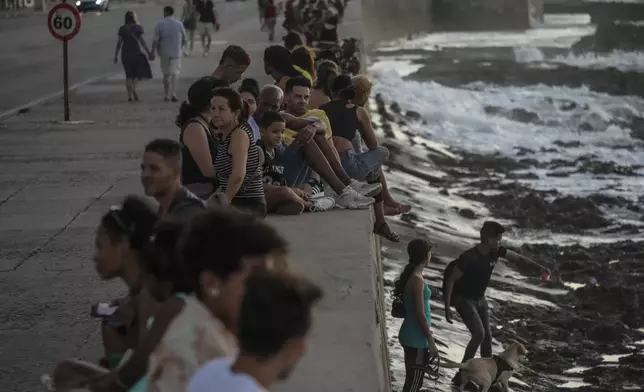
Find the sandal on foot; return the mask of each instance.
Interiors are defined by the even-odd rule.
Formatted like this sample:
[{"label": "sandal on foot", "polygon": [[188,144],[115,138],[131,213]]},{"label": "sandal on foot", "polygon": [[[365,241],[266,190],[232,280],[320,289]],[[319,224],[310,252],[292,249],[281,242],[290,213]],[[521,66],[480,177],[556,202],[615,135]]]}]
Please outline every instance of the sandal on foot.
[{"label": "sandal on foot", "polygon": [[408,213],[411,211],[412,207],[411,205],[396,203],[392,204],[387,204],[385,203],[384,207],[386,216],[392,216],[404,214]]},{"label": "sandal on foot", "polygon": [[400,242],[400,237],[396,232],[392,231],[388,224],[385,222],[377,226],[374,226],[374,234],[381,236],[394,243]]}]

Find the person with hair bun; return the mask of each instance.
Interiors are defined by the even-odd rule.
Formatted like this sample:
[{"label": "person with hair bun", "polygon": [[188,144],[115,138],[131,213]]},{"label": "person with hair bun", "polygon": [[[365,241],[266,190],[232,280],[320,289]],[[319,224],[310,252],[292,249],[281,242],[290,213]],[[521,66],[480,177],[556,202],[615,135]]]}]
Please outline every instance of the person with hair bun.
[{"label": "person with hair bun", "polygon": [[[385,162],[389,155],[388,149],[379,145],[368,114],[364,108],[350,102],[357,94],[350,75],[343,74],[336,77],[332,82],[331,87],[332,100],[320,107],[326,114],[330,122],[333,135],[333,142],[339,154],[342,167],[351,178],[357,181],[366,181],[371,184],[382,184],[382,191],[375,195],[374,214],[374,233],[394,242],[400,242],[399,235],[391,229],[385,219],[383,200],[386,184],[382,172],[381,165]],[[359,131],[369,151],[364,152],[354,152],[353,141]]]},{"label": "person with hair bun", "polygon": [[[352,82],[355,87],[355,97],[350,101],[354,104],[364,108],[368,104],[372,89],[373,83],[366,75],[358,75],[353,77]],[[406,213],[411,210],[411,205],[399,203],[393,197],[389,191],[384,174],[381,178],[383,185],[383,197],[384,211],[385,215],[390,216],[398,215]],[[352,142],[355,152],[362,153],[362,138],[360,132],[356,132],[356,136]]]},{"label": "person with hair bun", "polygon": [[266,48],[264,52],[264,65],[265,73],[273,78],[277,86],[284,92],[286,91],[286,83],[290,78],[302,75],[293,66],[293,64],[290,51],[284,47],[279,45],[273,45]]},{"label": "person with hair bun", "polygon": [[180,240],[179,256],[185,269],[186,282],[196,289],[192,295],[182,298],[182,306],[174,315],[168,328],[150,356],[147,374],[149,391],[168,392],[187,392],[189,382],[198,369],[212,359],[234,356],[237,350],[235,335],[238,331],[238,323],[241,304],[245,291],[246,281],[252,270],[270,268],[287,254],[287,243],[274,228],[251,215],[232,209],[218,209],[209,211],[195,218],[184,232]]},{"label": "person with hair bun", "polygon": [[217,174],[221,191],[232,206],[250,211],[258,216],[262,217],[266,216],[266,205],[258,147],[255,144],[253,132],[247,122],[248,118],[248,106],[243,102],[239,93],[231,88],[220,88],[213,91],[211,103],[212,113],[211,121],[218,131],[218,141],[214,164],[214,168]]},{"label": "person with hair bun", "polygon": [[431,261],[431,252],[434,245],[426,240],[417,238],[410,241],[407,247],[409,261],[396,281],[395,279],[393,296],[403,302],[405,315],[399,333],[399,341],[404,350],[404,358],[406,375],[402,392],[418,392],[423,384],[425,367],[429,364],[430,358],[439,356],[438,349],[431,331],[431,309],[430,305],[431,291],[423,276],[423,271]]},{"label": "person with hair bun", "polygon": [[112,206],[102,217],[95,236],[95,248],[93,258],[96,270],[102,280],[122,279],[130,292],[125,298],[110,303],[96,304],[93,309],[93,314],[102,319],[101,330],[104,349],[103,367],[77,360],[65,360],[57,366],[50,381],[56,388],[72,387],[95,377],[110,377],[108,370],[117,367],[127,351],[137,347],[146,328],[146,321],[156,310],[157,303],[147,291],[143,289],[143,257],[150,244],[150,238],[158,219],[155,209],[143,199],[136,196],[129,196],[119,205]]},{"label": "person with hair bun", "polygon": [[182,146],[182,165],[181,180],[183,185],[194,194],[204,199],[210,196],[216,189],[216,179],[214,167],[214,160],[217,142],[211,127],[211,100],[213,96],[213,90],[225,83],[219,79],[211,77],[205,77],[198,80],[190,86],[188,93],[188,100],[183,102],[176,120],[176,125],[181,129],[179,139]]},{"label": "person with hair bun", "polygon": [[322,105],[330,102],[331,91],[330,90],[332,80],[341,73],[336,63],[329,60],[323,60],[318,62],[317,69],[317,77],[315,85],[311,91],[311,95],[309,101],[308,109],[317,109]]},{"label": "person with hair bun", "polygon": [[304,77],[308,79],[311,84],[314,84],[317,78],[315,59],[315,55],[313,51],[303,45],[294,49],[291,53],[291,60],[294,68]]}]

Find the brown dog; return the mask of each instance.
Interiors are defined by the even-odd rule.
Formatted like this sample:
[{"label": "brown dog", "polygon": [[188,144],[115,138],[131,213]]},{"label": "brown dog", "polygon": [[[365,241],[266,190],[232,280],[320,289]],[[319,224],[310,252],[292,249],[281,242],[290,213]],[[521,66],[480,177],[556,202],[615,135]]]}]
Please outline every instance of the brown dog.
[{"label": "brown dog", "polygon": [[441,363],[441,366],[447,368],[457,368],[461,370],[461,383],[458,391],[463,392],[468,382],[472,382],[479,386],[481,392],[488,392],[489,388],[498,383],[504,392],[508,392],[509,388],[508,383],[519,363],[520,358],[528,353],[526,349],[521,343],[512,340],[507,347],[504,345],[505,350],[501,353],[490,358],[474,358],[460,364],[452,363]]}]

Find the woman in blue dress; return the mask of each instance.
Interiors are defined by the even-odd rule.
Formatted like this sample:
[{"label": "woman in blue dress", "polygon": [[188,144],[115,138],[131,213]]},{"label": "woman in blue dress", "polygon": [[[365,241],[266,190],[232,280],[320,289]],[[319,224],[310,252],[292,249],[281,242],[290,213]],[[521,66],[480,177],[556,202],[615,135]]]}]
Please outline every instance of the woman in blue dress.
[{"label": "woman in blue dress", "polygon": [[125,15],[125,23],[118,29],[118,39],[114,59],[115,65],[118,61],[118,54],[121,53],[121,59],[126,78],[126,87],[128,95],[128,101],[139,101],[139,97],[136,91],[136,85],[139,80],[151,79],[152,75],[150,65],[148,59],[152,60],[153,56],[146,43],[143,37],[144,31],[141,25],[138,24],[136,14],[131,11],[127,11]]},{"label": "woman in blue dress", "polygon": [[405,317],[399,332],[399,341],[404,350],[405,372],[406,370],[405,382],[402,392],[418,392],[423,384],[425,369],[431,358],[438,356],[438,350],[431,331],[431,311],[430,304],[431,290],[425,281],[422,274],[424,269],[429,263],[433,246],[429,241],[421,239],[413,239],[408,245],[407,249],[409,257],[409,262],[405,267],[398,279],[394,283],[394,297],[403,299],[405,311]]}]

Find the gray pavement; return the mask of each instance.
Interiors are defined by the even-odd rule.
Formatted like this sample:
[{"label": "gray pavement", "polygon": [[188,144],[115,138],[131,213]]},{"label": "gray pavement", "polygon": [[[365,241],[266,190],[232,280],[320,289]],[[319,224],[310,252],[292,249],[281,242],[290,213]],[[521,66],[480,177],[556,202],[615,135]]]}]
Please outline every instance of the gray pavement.
[{"label": "gray pavement", "polygon": [[[0,389],[4,392],[35,390],[41,374],[50,370],[58,359],[75,356],[97,359],[100,351],[97,323],[89,318],[89,309],[93,303],[113,297],[124,289],[120,282],[98,282],[91,259],[94,230],[101,215],[110,205],[118,203],[125,194],[139,193],[138,168],[141,149],[146,142],[156,137],[176,137],[178,132],[173,124],[179,104],[163,103],[161,80],[154,79],[141,85],[140,94],[144,102],[133,104],[126,101],[122,73],[80,88],[71,94],[72,120],[84,120],[88,123],[62,124],[62,102],[60,98],[34,108],[28,113],[0,121],[0,284],[2,288],[0,292]],[[210,73],[228,41],[246,46],[252,54],[254,63],[248,74],[265,82],[260,58],[268,38],[260,32],[252,4],[234,3],[239,15],[248,15],[218,35],[210,57],[195,56],[184,61],[179,95],[184,96],[190,83],[198,77]],[[152,65],[158,77],[158,61]],[[35,99],[36,95],[24,95],[26,99]],[[12,84],[3,75],[3,84]]]},{"label": "gray pavement", "polygon": [[[34,16],[2,20],[0,24],[0,79],[3,89],[0,99],[0,114],[38,99],[61,91],[63,87],[62,52],[62,43],[51,36],[47,28],[46,14],[42,13]],[[112,61],[115,48],[118,28],[122,25],[125,11],[130,9],[136,12],[139,22],[143,26],[147,36],[147,41],[151,43],[154,26],[162,17],[162,5],[115,4],[109,12],[83,14],[81,31],[69,44],[70,84],[76,84],[109,73],[121,72],[122,67]],[[230,2],[216,5],[222,20],[222,28],[229,31],[250,18],[257,20],[257,11],[243,2]],[[180,13],[180,5],[175,5],[176,12]]]},{"label": "gray pavement", "polygon": [[[74,356],[96,360],[101,352],[97,323],[89,317],[90,305],[111,298],[125,290],[121,282],[102,282],[98,280],[91,260],[94,231],[100,217],[110,205],[118,203],[126,194],[139,193],[138,166],[143,145],[154,137],[176,137],[179,131],[173,124],[179,105],[162,102],[162,89],[158,74],[158,63],[152,64],[157,78],[140,85],[141,103],[127,103],[120,68],[110,65],[115,34],[123,13],[111,11],[109,15],[91,16],[85,20],[84,33],[73,44],[75,82],[110,70],[119,74],[79,88],[71,94],[72,119],[81,122],[72,124],[62,123],[62,103],[60,97],[35,107],[26,114],[0,120],[0,309],[0,390],[8,392],[34,391],[38,387],[41,374],[49,371],[58,360]],[[317,214],[295,223],[287,220],[276,222],[294,244],[293,266],[324,284],[330,299],[323,304],[321,327],[316,327],[312,351],[293,380],[282,390],[363,390],[364,378],[379,370],[367,356],[373,351],[373,299],[371,283],[374,278],[367,266],[372,258],[367,212]],[[0,78],[5,88],[0,107],[6,109],[57,90],[60,80],[54,48],[44,26],[24,28],[25,33],[8,41],[5,33],[0,33]],[[220,12],[225,15],[223,31],[218,34],[210,57],[195,56],[183,62],[180,95],[184,97],[190,82],[212,71],[227,43],[238,43],[248,49],[254,61],[246,75],[267,83],[261,58],[268,43],[266,34],[259,31],[255,2],[220,4]],[[159,7],[142,7],[136,11],[149,32],[160,11]],[[359,31],[357,6],[353,6],[346,19],[346,32]],[[336,244],[308,246],[322,235],[335,234],[324,238]],[[333,358],[341,358],[345,349],[352,355],[350,366]],[[346,387],[331,388],[334,372]],[[322,366],[316,362],[317,357],[326,360]],[[354,265],[344,272],[342,264]],[[307,388],[312,381],[317,387]]]}]

